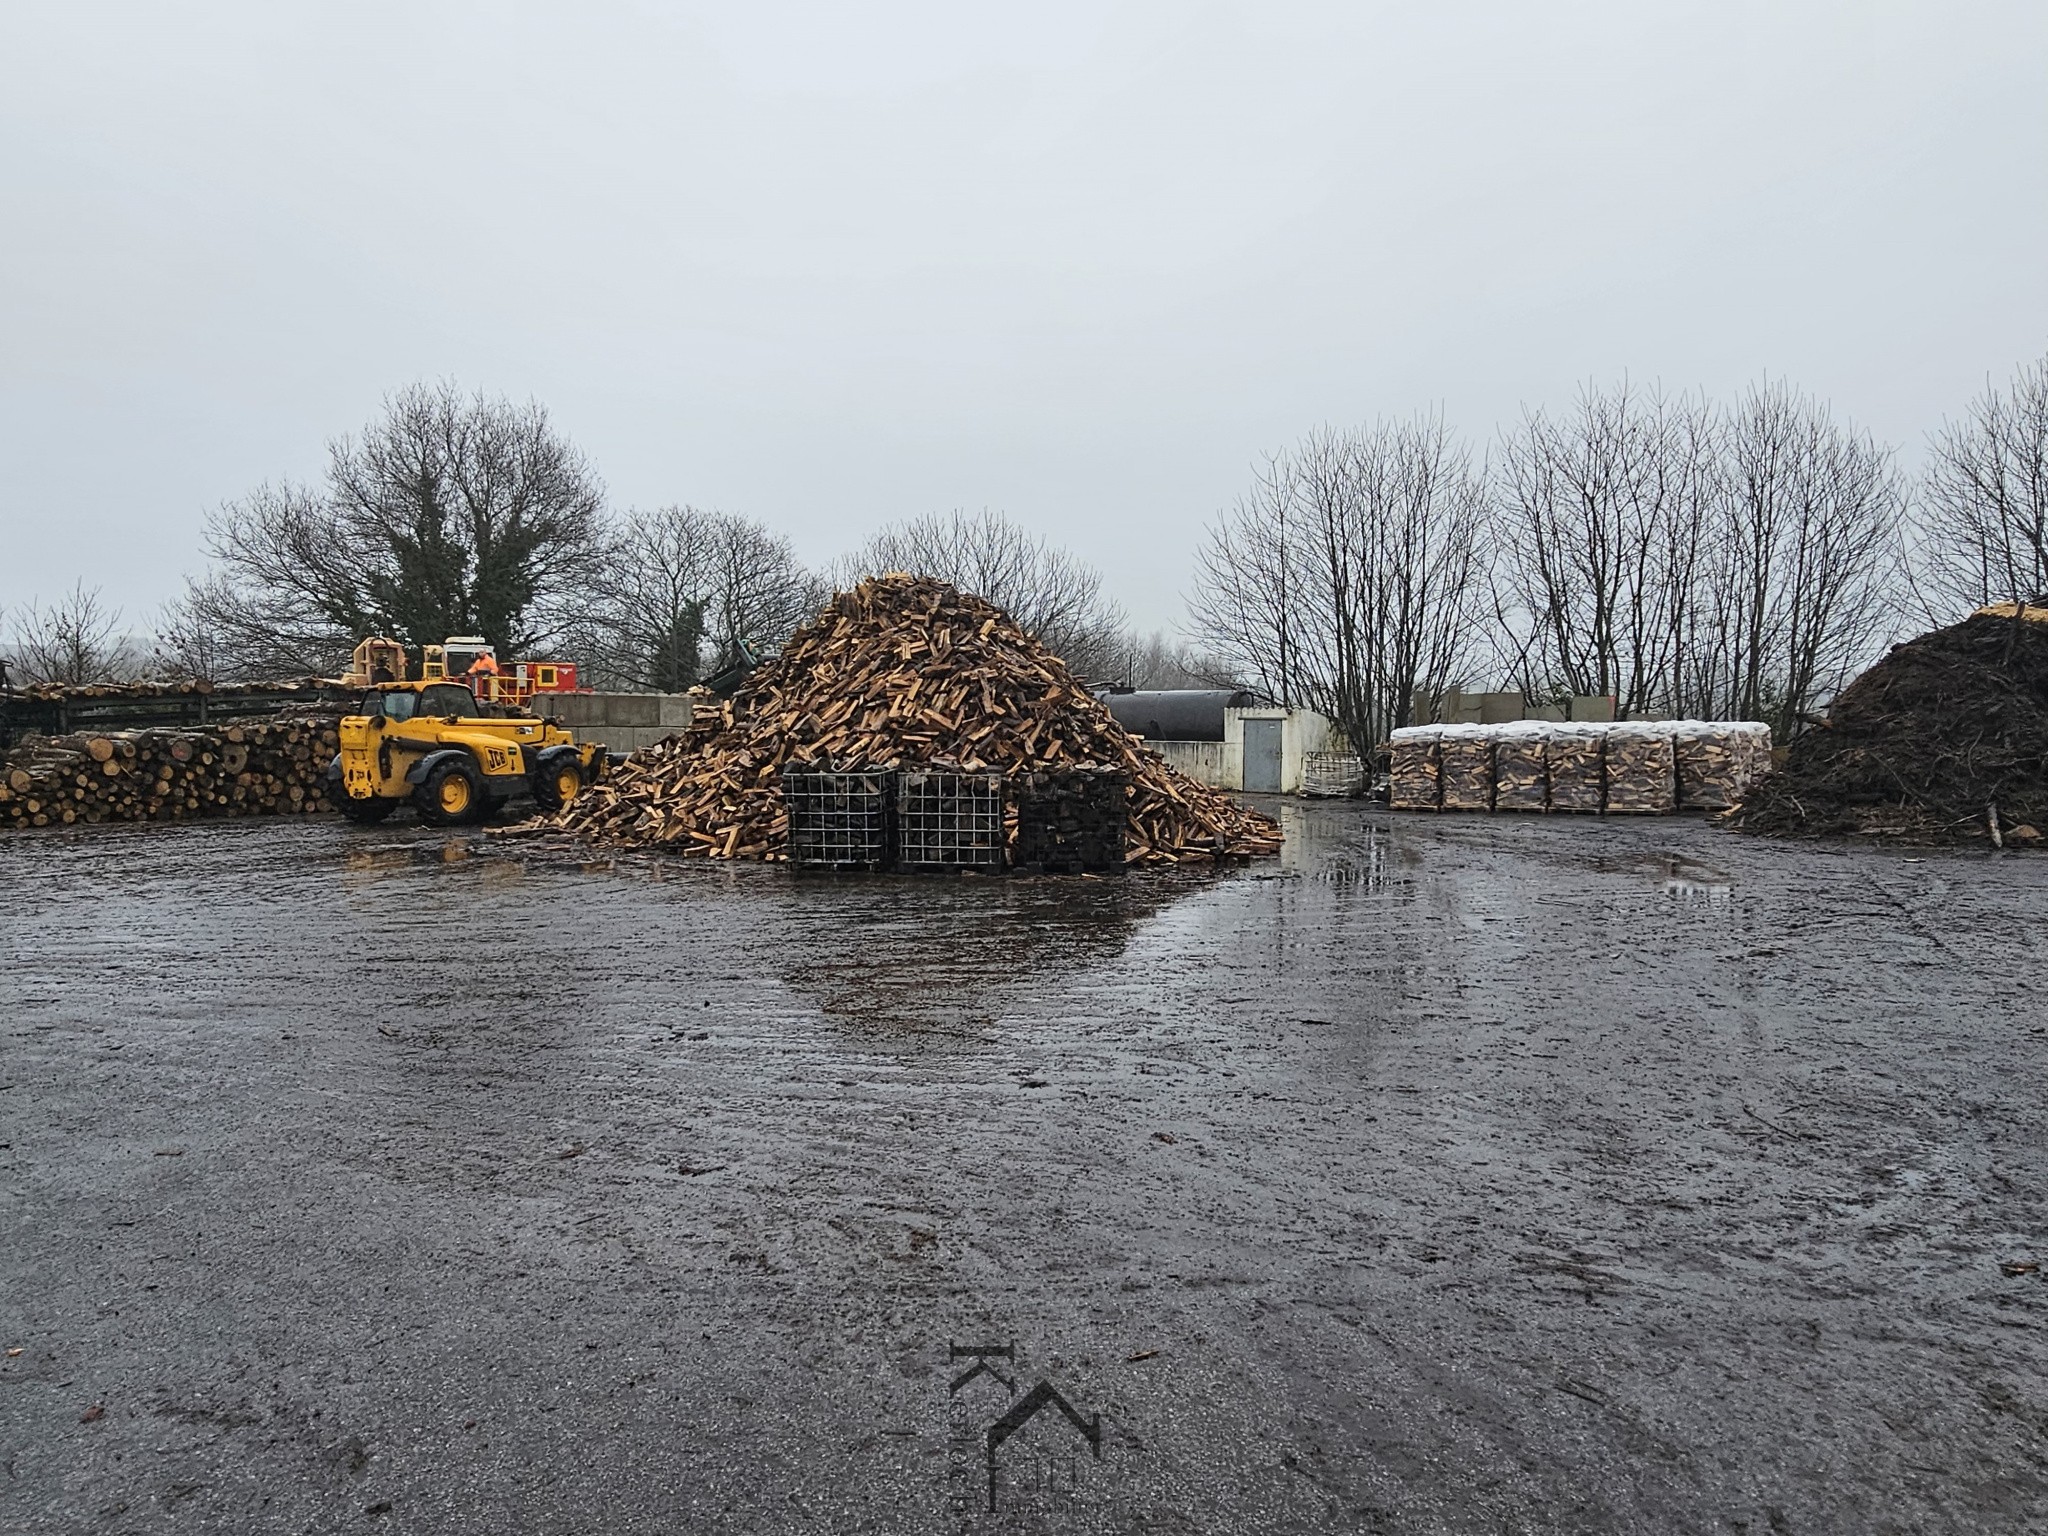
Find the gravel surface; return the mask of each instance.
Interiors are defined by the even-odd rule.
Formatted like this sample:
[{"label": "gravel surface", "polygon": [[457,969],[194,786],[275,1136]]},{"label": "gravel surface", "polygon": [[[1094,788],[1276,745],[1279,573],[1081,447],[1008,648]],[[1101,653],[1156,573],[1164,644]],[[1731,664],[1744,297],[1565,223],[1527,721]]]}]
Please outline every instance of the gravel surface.
[{"label": "gravel surface", "polygon": [[1284,858],[1220,876],[1033,881],[813,879],[394,826],[240,823],[17,835],[0,849],[0,1530],[29,1532],[2018,1531],[2048,1524],[2047,1247],[2047,858],[1771,845],[1683,821],[1391,817],[1346,805],[1287,805]]}]

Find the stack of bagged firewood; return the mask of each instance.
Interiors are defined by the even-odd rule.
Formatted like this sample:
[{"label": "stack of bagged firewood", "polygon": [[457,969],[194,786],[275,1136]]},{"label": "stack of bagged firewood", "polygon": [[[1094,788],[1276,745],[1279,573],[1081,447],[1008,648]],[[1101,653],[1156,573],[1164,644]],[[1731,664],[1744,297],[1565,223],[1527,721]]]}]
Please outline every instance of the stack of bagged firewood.
[{"label": "stack of bagged firewood", "polygon": [[1495,787],[1494,808],[1501,811],[1544,811],[1548,805],[1548,726],[1540,722],[1517,721],[1492,727],[1495,758]]},{"label": "stack of bagged firewood", "polygon": [[1398,810],[1438,810],[1441,805],[1440,774],[1440,740],[1443,728],[1437,724],[1395,729],[1389,741],[1389,792],[1391,808]]},{"label": "stack of bagged firewood", "polygon": [[1677,790],[1672,728],[1667,723],[1627,721],[1610,725],[1605,732],[1606,809],[1609,813],[1670,814],[1677,809]]},{"label": "stack of bagged firewood", "polygon": [[1453,811],[1491,811],[1494,807],[1494,729],[1483,725],[1450,724],[1439,728],[1439,773],[1442,809]]},{"label": "stack of bagged firewood", "polygon": [[1172,863],[1272,853],[1281,841],[1275,821],[1175,771],[1124,729],[1058,658],[988,602],[938,581],[891,574],[840,594],[697,729],[643,750],[547,824],[595,838],[710,857],[778,860],[787,857],[788,821],[780,775],[792,766],[829,771],[940,770],[1020,776],[1085,766],[1123,774],[1124,863]]},{"label": "stack of bagged firewood", "polygon": [[325,714],[220,725],[197,730],[157,728],[26,739],[0,760],[0,827],[31,827],[151,819],[301,813],[326,809],[325,772],[338,745],[334,716]]},{"label": "stack of bagged firewood", "polygon": [[1605,808],[1604,756],[1605,725],[1597,722],[1554,722],[1545,744],[1545,763],[1549,786],[1548,810],[1565,813],[1598,813]]},{"label": "stack of bagged firewood", "polygon": [[1736,805],[1771,766],[1769,727],[1756,723],[1681,721],[1561,722],[1514,721],[1497,724],[1430,725],[1397,729],[1388,741],[1390,806],[1398,810],[1485,810],[1669,814],[1678,810],[1725,810]]}]

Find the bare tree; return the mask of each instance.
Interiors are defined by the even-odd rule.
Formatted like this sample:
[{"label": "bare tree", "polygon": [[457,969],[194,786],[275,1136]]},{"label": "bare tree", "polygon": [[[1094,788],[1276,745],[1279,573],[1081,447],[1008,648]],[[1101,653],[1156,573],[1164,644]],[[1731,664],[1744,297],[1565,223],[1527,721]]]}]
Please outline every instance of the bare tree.
[{"label": "bare tree", "polygon": [[839,565],[842,576],[850,579],[898,571],[938,578],[988,599],[1065,659],[1074,670],[1090,677],[1106,677],[1113,671],[1123,615],[1105,594],[1098,570],[993,511],[970,514],[957,510],[916,518],[885,528]]},{"label": "bare tree", "polygon": [[1726,416],[1727,492],[1722,516],[1709,524],[1716,553],[1706,584],[1712,631],[1712,664],[1704,670],[1703,696],[1713,714],[1766,721],[1789,736],[1871,660],[1898,617],[1900,542],[1909,500],[1890,449],[1832,417],[1826,406],[1780,383],[1755,386]]},{"label": "bare tree", "polygon": [[1438,696],[1464,657],[1472,623],[1486,496],[1468,452],[1435,416],[1348,432],[1324,429],[1265,461],[1250,491],[1212,527],[1200,556],[1194,611],[1199,637],[1268,695],[1290,705],[1303,703],[1333,718],[1353,742],[1365,746],[1413,718],[1417,700]]},{"label": "bare tree", "polygon": [[684,505],[631,513],[609,541],[607,557],[588,587],[588,601],[575,626],[597,679],[613,686],[677,692],[736,659],[742,645],[759,655],[780,645],[828,596],[822,582],[803,567],[786,539],[743,517]]},{"label": "bare tree", "polygon": [[189,588],[184,607],[240,665],[287,663],[292,671],[331,670],[366,633],[387,633],[418,646],[456,633],[481,633],[506,655],[528,652],[551,638],[565,618],[565,599],[594,572],[599,555],[603,488],[583,456],[555,430],[540,405],[463,395],[447,384],[410,387],[387,399],[384,415],[361,435],[331,442],[324,489],[268,484],[210,518],[206,543],[217,570]]},{"label": "bare tree", "polygon": [[[202,680],[212,683],[239,681],[258,676],[281,677],[293,673],[293,667],[263,666],[245,667],[230,649],[217,626],[212,622],[210,606],[194,600],[191,588],[196,584],[188,581],[186,595],[165,604],[158,616],[150,670],[153,676],[166,680]],[[310,675],[312,669],[306,669],[298,675]]]},{"label": "bare tree", "polygon": [[20,682],[77,685],[130,680],[136,673],[135,662],[117,636],[121,614],[104,603],[99,588],[86,590],[81,582],[66,596],[47,606],[33,600],[17,613],[11,649]]},{"label": "bare tree", "polygon": [[1320,616],[1304,610],[1317,588],[1306,555],[1306,511],[1298,494],[1298,478],[1291,454],[1268,454],[1256,471],[1252,486],[1208,528],[1197,558],[1196,585],[1190,605],[1197,637],[1240,672],[1254,690],[1290,708],[1311,689],[1299,636],[1313,628]]},{"label": "bare tree", "polygon": [[353,626],[336,622],[301,601],[298,594],[236,578],[226,569],[217,568],[198,578],[187,578],[185,593],[167,605],[158,622],[158,650],[168,667],[183,664],[190,674],[218,682],[334,674],[344,668],[356,639],[382,631],[374,616],[361,615]]},{"label": "bare tree", "polygon": [[1625,382],[1612,390],[1586,386],[1571,412],[1558,417],[1533,409],[1501,440],[1493,519],[1495,604],[1509,674],[1529,696],[1612,695],[1621,716],[1686,709],[1698,689],[1701,573],[1720,490],[1720,423],[1707,401],[1635,390]]},{"label": "bare tree", "polygon": [[1127,629],[1118,635],[1106,670],[1096,676],[1098,681],[1135,689],[1161,689],[1239,687],[1234,667],[1220,660],[1201,655],[1189,645],[1157,630],[1143,634]]},{"label": "bare tree", "polygon": [[2017,369],[2008,392],[1988,384],[1959,423],[1947,423],[1933,438],[1921,489],[1922,519],[1914,552],[1913,577],[1930,620],[1950,623],[1964,612],[1993,602],[2033,600],[2048,592],[2048,357]]}]

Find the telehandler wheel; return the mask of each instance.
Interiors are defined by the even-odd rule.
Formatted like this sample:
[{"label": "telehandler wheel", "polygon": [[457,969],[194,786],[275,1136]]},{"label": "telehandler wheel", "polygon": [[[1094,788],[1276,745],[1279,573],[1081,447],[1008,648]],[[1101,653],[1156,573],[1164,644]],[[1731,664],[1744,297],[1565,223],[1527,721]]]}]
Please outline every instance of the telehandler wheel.
[{"label": "telehandler wheel", "polygon": [[480,776],[468,761],[450,760],[432,769],[415,792],[413,801],[422,820],[436,826],[464,825],[480,820],[487,807]]},{"label": "telehandler wheel", "polygon": [[544,811],[550,813],[558,812],[577,798],[585,787],[584,771],[580,763],[572,758],[565,757],[544,767],[534,778],[533,795],[537,805]]},{"label": "telehandler wheel", "polygon": [[364,825],[379,823],[386,819],[403,801],[382,797],[357,798],[343,794],[336,803],[341,815],[353,823]]}]

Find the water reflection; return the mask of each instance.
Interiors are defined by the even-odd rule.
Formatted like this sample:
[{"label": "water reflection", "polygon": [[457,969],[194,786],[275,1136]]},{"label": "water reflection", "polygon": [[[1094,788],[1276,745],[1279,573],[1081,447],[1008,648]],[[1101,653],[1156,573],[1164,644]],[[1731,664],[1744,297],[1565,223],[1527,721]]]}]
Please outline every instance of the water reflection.
[{"label": "water reflection", "polygon": [[1398,838],[1382,820],[1364,817],[1357,802],[1297,800],[1266,807],[1277,813],[1285,838],[1277,865],[1280,872],[1321,883],[1353,889],[1364,895],[1413,895],[1421,864],[1420,850]]},{"label": "water reflection", "polygon": [[1117,956],[1141,924],[1217,880],[1215,871],[1140,871],[1103,878],[824,876],[788,877],[786,908],[795,918],[781,974],[783,984],[827,1014],[862,1032],[978,1038],[992,1026],[1007,1000],[1055,976],[1069,976]]},{"label": "water reflection", "polygon": [[1705,910],[1720,911],[1729,909],[1733,902],[1733,880],[1727,873],[1680,854],[1668,853],[1653,856],[1648,862],[1653,873],[1659,875],[1662,891],[1685,905]]}]

